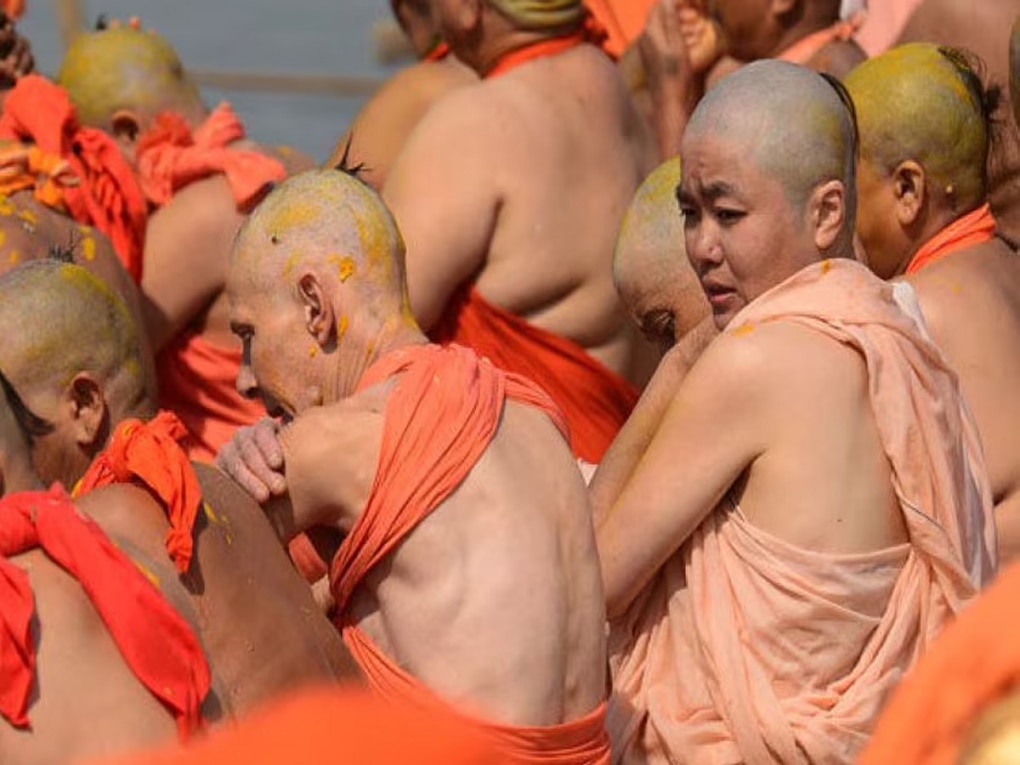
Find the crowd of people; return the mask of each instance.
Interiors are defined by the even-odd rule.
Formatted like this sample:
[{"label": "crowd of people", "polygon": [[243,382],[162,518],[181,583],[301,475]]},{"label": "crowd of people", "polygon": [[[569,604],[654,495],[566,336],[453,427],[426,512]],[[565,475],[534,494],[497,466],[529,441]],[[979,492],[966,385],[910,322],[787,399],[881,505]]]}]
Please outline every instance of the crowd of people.
[{"label": "crowd of people", "polygon": [[322,165],[290,147],[257,144],[227,103],[210,109],[170,43],[134,18],[80,31],[53,78],[40,74],[15,21],[24,4],[6,1],[0,36],[0,635],[0,763],[234,763],[937,763],[1020,762],[1020,650],[1012,636],[1020,587],[1020,12],[1015,1],[810,0],[390,0],[417,59],[371,97]]}]

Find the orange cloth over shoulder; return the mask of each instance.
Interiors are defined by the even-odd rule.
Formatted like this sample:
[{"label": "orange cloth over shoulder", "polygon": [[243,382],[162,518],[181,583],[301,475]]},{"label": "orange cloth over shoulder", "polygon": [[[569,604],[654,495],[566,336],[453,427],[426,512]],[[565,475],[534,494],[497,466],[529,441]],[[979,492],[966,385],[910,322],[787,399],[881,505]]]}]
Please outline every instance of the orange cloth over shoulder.
[{"label": "orange cloth over shoulder", "polygon": [[50,208],[66,211],[64,199],[64,189],[78,184],[78,180],[74,175],[69,162],[61,157],[44,152],[38,147],[30,144],[10,143],[0,147],[0,195],[10,196],[21,191],[31,190],[35,199]]},{"label": "orange cloth over shoulder", "polygon": [[106,449],[97,456],[75,489],[75,497],[99,487],[119,483],[136,482],[148,489],[164,508],[170,525],[166,538],[167,551],[179,572],[184,573],[189,568],[193,550],[193,527],[202,498],[201,490],[189,460],[179,444],[188,434],[185,428],[173,413],[163,411],[147,423],[131,418],[118,424]]},{"label": "orange cloth over shoulder", "polygon": [[276,702],[248,716],[232,728],[215,731],[207,739],[188,748],[144,753],[100,761],[107,765],[290,765],[320,765],[325,762],[341,762],[362,765],[507,765],[508,761],[497,753],[484,735],[452,714],[392,706],[365,689],[310,689]]},{"label": "orange cloth over shoulder", "polygon": [[0,122],[0,139],[34,143],[44,153],[66,159],[78,183],[62,189],[62,201],[68,213],[79,223],[92,226],[106,234],[125,267],[135,281],[140,282],[147,210],[145,200],[133,172],[113,139],[100,130],[80,126],[68,95],[62,88],[36,74],[21,78],[7,96]]},{"label": "orange cloth over shoulder", "polygon": [[436,343],[458,343],[469,347],[501,368],[534,381],[549,394],[563,412],[569,425],[571,447],[575,455],[590,463],[597,464],[638,401],[639,393],[630,383],[604,366],[573,341],[534,326],[525,320],[486,301],[473,286],[467,285],[451,299],[443,316],[429,334]]},{"label": "orange cloth over shoulder", "polygon": [[29,727],[28,709],[35,668],[35,652],[30,625],[35,609],[28,574],[6,558],[38,548],[80,582],[133,673],[176,717],[182,738],[200,725],[200,705],[210,689],[210,673],[202,649],[189,626],[130,560],[112,544],[99,527],[76,508],[62,488],[56,486],[47,492],[26,492],[9,495],[0,500],[0,713],[15,727]]},{"label": "orange cloth over shoulder", "polygon": [[218,174],[225,175],[239,210],[246,211],[257,201],[270,184],[282,180],[286,175],[284,165],[259,151],[231,147],[234,143],[245,138],[244,127],[229,105],[221,102],[193,132],[181,116],[173,112],[158,114],[152,127],[141,136],[138,143],[137,158],[138,172],[142,188],[148,200],[157,206],[166,205],[176,192],[193,182]]},{"label": "orange cloth over shoulder", "polygon": [[997,224],[987,203],[975,210],[958,218],[921,246],[912,258],[906,269],[907,274],[915,273],[931,263],[935,262],[959,250],[989,241],[994,238]]},{"label": "orange cloth over shoulder", "polygon": [[212,463],[218,451],[232,436],[239,427],[250,425],[267,414],[261,401],[244,398],[235,387],[241,360],[240,350],[214,345],[192,331],[184,331],[159,353],[156,360],[159,385],[160,406],[176,413],[188,430],[189,436],[182,445],[190,460]]},{"label": "orange cloth over shoulder", "polygon": [[603,48],[614,58],[618,58],[633,40],[642,35],[649,13],[656,0],[584,0],[584,4],[605,30],[608,36]]},{"label": "orange cloth over shoulder", "polygon": [[[386,355],[370,367],[359,382],[359,391],[399,374],[386,405],[384,429],[376,474],[368,503],[333,559],[330,575],[337,611],[337,622],[349,650],[365,674],[369,687],[388,701],[430,709],[450,709],[449,705],[382,653],[358,627],[349,621],[346,611],[350,596],[365,576],[457,488],[484,453],[496,432],[507,397],[538,407],[562,427],[556,406],[541,390],[523,378],[503,372],[465,347],[410,346]],[[604,704],[580,720],[542,728],[503,725],[461,716],[493,737],[501,754],[516,763],[608,763],[609,749],[604,727]]]},{"label": "orange cloth over shoulder", "polygon": [[870,553],[833,555],[797,547],[757,529],[733,502],[725,499],[660,570],[623,616],[611,625],[610,652],[615,694],[610,704],[609,729],[620,762],[751,763],[853,762],[867,741],[887,697],[949,621],[992,575],[995,545],[991,498],[976,431],[964,408],[955,377],[914,316],[919,314],[910,285],[885,283],[855,261],[833,260],[810,266],[752,302],[731,323],[728,332],[771,322],[792,322],[858,350],[866,364],[872,408],[910,542]]},{"label": "orange cloth over shoulder", "polygon": [[860,765],[956,765],[964,738],[985,708],[1020,687],[1020,615],[1020,564],[1014,564],[1003,572],[935,641],[928,653],[900,684],[880,717],[875,733],[859,761]]},{"label": "orange cloth over shoulder", "polygon": [[25,0],[3,0],[2,5],[3,12],[10,18],[15,20],[21,17],[24,13],[26,9],[26,4]]}]

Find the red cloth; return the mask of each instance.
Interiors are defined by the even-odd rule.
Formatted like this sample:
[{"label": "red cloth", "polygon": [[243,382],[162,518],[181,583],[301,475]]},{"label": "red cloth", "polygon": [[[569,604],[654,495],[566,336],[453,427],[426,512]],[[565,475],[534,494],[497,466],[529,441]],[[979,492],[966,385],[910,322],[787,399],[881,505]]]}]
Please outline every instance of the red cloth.
[{"label": "red cloth", "polygon": [[952,765],[957,762],[961,743],[984,708],[1020,687],[1020,642],[1015,638],[1020,631],[1020,564],[1014,564],[1006,570],[937,637],[927,653],[899,685],[880,717],[873,736],[859,761],[860,765],[884,765],[891,762],[900,765]]},{"label": "red cloth", "polygon": [[190,436],[183,445],[189,459],[212,463],[220,447],[230,440],[237,428],[252,424],[267,414],[261,401],[246,399],[235,388],[241,360],[241,352],[211,344],[192,331],[183,331],[157,356],[157,372],[161,407],[173,411],[185,425]]},{"label": "red cloth", "polygon": [[633,40],[637,39],[642,34],[651,8],[655,4],[655,0],[584,0],[585,6],[606,31],[607,39],[603,47],[613,58],[618,58]]},{"label": "red cloth", "polygon": [[[202,649],[189,626],[125,555],[118,550],[93,521],[82,515],[59,485],[46,492],[26,492],[9,495],[0,500],[0,709],[0,713],[17,728],[29,726],[27,710],[35,665],[35,649],[31,637],[30,623],[35,607],[28,576],[6,558],[37,548],[79,581],[105,624],[124,659],[136,676],[176,717],[182,738],[201,724],[200,706],[210,687],[210,673]],[[88,704],[87,689],[83,689],[82,703]]]},{"label": "red cloth", "polygon": [[915,253],[906,269],[906,274],[913,274],[928,265],[958,250],[989,241],[994,237],[997,224],[987,203],[979,208],[957,219],[929,240]]},{"label": "red cloth", "polygon": [[805,65],[826,46],[838,40],[843,41],[850,40],[863,21],[863,16],[855,16],[847,20],[840,19],[828,27],[811,34],[794,43],[775,58],[781,60],[802,65]]},{"label": "red cloth", "polygon": [[79,180],[74,176],[69,162],[61,157],[48,154],[32,144],[11,143],[0,147],[0,196],[10,196],[23,190],[32,190],[34,198],[45,206],[65,212],[64,192],[65,188],[76,185]]},{"label": "red cloth", "polygon": [[221,102],[193,132],[181,116],[173,112],[163,112],[156,117],[152,126],[139,138],[137,156],[138,171],[142,188],[148,200],[157,206],[166,205],[178,190],[196,181],[218,174],[224,174],[230,186],[238,209],[245,212],[258,200],[269,184],[282,180],[286,175],[286,170],[280,162],[256,150],[231,148],[231,144],[245,138],[245,128],[229,105]]},{"label": "red cloth", "polygon": [[590,463],[597,464],[636,404],[640,394],[631,384],[604,366],[573,341],[536,327],[516,315],[490,304],[471,286],[467,286],[451,300],[444,315],[430,333],[437,343],[455,342],[473,348],[479,355],[490,358],[497,366],[535,381],[549,394],[563,412],[569,425],[571,447],[575,455]]},{"label": "red cloth", "polygon": [[[535,385],[521,377],[500,370],[465,347],[426,345],[405,347],[378,360],[366,371],[358,385],[359,392],[399,374],[386,405],[385,422],[376,475],[366,507],[339,548],[331,567],[330,576],[342,637],[364,673],[370,687],[387,700],[429,709],[449,707],[382,652],[346,616],[350,596],[370,570],[385,557],[459,486],[489,445],[497,430],[507,397],[535,406],[548,414],[562,431],[564,427],[553,401]],[[605,708],[603,704],[584,718],[561,725],[538,728],[501,725],[464,717],[494,737],[501,752],[514,762],[609,763],[609,746],[604,727]]]},{"label": "red cloth", "polygon": [[423,56],[421,60],[427,62],[436,62],[441,61],[448,57],[452,52],[448,43],[441,39],[434,47]]},{"label": "red cloth", "polygon": [[242,720],[234,727],[213,732],[208,739],[187,748],[143,753],[101,761],[110,765],[319,765],[325,762],[349,763],[363,765],[507,765],[507,760],[495,753],[487,739],[448,711],[428,713],[390,705],[363,688],[303,690],[297,695],[280,700]]},{"label": "red cloth", "polygon": [[144,197],[132,170],[112,137],[97,129],[80,126],[67,92],[37,74],[21,78],[7,96],[0,122],[0,139],[32,142],[48,154],[67,160],[79,184],[63,189],[63,199],[69,213],[77,222],[95,227],[108,236],[125,267],[135,281],[140,282],[147,210]]},{"label": "red cloth", "polygon": [[193,550],[193,526],[202,498],[201,490],[189,460],[178,443],[188,435],[186,429],[176,416],[163,410],[149,422],[132,419],[124,420],[118,425],[105,450],[97,456],[75,489],[76,497],[98,487],[137,481],[148,489],[164,507],[170,526],[166,536],[167,551],[179,572],[184,573],[189,568]]}]

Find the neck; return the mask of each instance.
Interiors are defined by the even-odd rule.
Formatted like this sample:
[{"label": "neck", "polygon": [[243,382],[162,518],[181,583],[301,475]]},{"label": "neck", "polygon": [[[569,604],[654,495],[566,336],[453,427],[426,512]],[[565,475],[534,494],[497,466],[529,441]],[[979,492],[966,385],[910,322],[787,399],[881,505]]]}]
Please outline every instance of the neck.
[{"label": "neck", "polygon": [[771,55],[776,56],[781,54],[794,45],[811,35],[826,29],[839,21],[838,17],[833,19],[830,14],[822,14],[816,9],[812,10],[812,3],[807,3],[806,7],[800,15],[787,26],[781,27],[772,47]]},{"label": "neck", "polygon": [[334,389],[327,392],[326,403],[336,401],[352,396],[366,370],[379,359],[391,352],[406,346],[427,344],[429,340],[413,320],[402,314],[385,321],[377,331],[371,333],[368,340],[350,344],[350,349],[340,349],[338,354],[339,366]]},{"label": "neck", "polygon": [[[517,28],[505,22],[504,28],[489,34],[483,34],[477,46],[463,54],[460,50],[455,49],[455,55],[482,77],[495,67],[502,57],[514,51],[535,43],[576,32],[576,27],[538,30],[528,30]],[[500,25],[499,20],[492,25]]]},{"label": "neck", "polygon": [[3,478],[2,491],[3,495],[19,492],[41,490],[45,488],[42,482],[35,474],[25,459],[8,460],[4,454]]}]

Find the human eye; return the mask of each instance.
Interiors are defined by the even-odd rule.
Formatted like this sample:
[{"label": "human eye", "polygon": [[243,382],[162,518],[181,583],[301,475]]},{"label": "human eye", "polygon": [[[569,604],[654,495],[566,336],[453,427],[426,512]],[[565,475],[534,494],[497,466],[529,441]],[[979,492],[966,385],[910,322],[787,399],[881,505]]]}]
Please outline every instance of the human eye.
[{"label": "human eye", "polygon": [[743,218],[747,214],[742,210],[729,207],[718,207],[714,212],[715,217],[719,222],[725,226],[734,224]]}]

